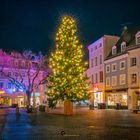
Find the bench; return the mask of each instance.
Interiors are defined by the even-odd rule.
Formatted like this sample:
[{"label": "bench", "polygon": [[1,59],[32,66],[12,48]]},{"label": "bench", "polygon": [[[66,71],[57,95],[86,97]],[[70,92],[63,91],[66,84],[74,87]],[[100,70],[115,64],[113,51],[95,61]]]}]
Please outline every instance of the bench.
[{"label": "bench", "polygon": [[138,114],[136,113],[140,112],[140,109],[135,109],[134,108],[133,113],[134,113]]}]

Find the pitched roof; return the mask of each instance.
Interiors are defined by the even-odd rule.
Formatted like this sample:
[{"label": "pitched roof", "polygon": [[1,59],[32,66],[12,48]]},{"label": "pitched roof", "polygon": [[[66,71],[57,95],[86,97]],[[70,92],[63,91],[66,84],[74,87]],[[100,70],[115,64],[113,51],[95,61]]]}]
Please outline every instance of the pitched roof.
[{"label": "pitched roof", "polygon": [[135,35],[139,30],[140,32],[140,25],[137,26],[128,28],[125,28],[123,33],[122,34],[120,38],[117,42],[115,46],[117,47],[117,51],[116,55],[112,55],[112,49],[110,52],[108,56],[107,55],[107,59],[109,59],[113,57],[115,57],[122,54],[126,53],[127,52],[122,52],[121,54],[121,44],[122,42],[126,42],[126,46],[129,47],[133,45],[137,45],[134,43],[136,42],[135,39]]}]

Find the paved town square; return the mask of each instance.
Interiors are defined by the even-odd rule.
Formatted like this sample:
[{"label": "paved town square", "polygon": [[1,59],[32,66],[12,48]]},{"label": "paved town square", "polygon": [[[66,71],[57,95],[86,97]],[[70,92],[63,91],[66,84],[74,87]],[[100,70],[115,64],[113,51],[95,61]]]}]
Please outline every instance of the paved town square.
[{"label": "paved town square", "polygon": [[24,140],[22,139],[33,140],[69,140],[105,140],[139,140],[140,138],[140,114],[135,114],[127,110],[113,110],[109,109],[105,110],[97,109],[93,110],[89,110],[89,108],[85,107],[84,108],[80,108],[74,109],[74,115],[70,116],[66,116],[62,114],[61,113],[61,109],[54,109],[50,111],[50,113],[41,112],[35,113],[27,113],[23,110],[20,110],[20,115],[16,117],[15,111],[14,109],[10,109],[6,112],[7,111],[1,110],[0,122],[0,127],[1,139],[4,140]]}]

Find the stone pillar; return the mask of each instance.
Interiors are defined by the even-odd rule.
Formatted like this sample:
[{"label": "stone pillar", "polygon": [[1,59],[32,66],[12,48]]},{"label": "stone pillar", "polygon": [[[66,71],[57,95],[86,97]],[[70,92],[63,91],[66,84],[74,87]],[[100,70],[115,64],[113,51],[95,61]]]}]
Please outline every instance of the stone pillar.
[{"label": "stone pillar", "polygon": [[72,115],[73,113],[73,105],[71,101],[69,100],[65,100],[64,103],[64,115]]}]

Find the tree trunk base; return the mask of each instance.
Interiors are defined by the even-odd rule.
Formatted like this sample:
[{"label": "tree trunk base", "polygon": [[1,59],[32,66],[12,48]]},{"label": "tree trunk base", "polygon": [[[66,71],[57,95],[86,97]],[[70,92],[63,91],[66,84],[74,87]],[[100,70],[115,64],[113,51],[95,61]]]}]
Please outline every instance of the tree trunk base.
[{"label": "tree trunk base", "polygon": [[64,103],[64,115],[73,115],[73,105],[71,101],[69,100],[65,100]]}]

